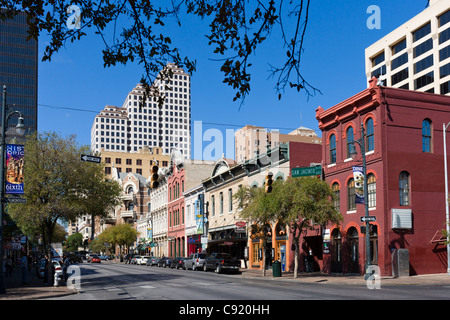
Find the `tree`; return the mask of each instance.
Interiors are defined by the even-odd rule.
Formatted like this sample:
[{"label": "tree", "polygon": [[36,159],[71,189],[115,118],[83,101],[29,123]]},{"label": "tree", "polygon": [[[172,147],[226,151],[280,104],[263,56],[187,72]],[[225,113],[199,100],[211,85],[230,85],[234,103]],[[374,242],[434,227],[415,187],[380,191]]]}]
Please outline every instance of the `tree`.
[{"label": "tree", "polygon": [[[263,266],[262,271],[262,275],[265,276],[266,272],[265,268],[266,260],[266,255],[267,239],[272,236],[271,232],[270,223],[277,221],[277,218],[275,212],[278,212],[278,198],[274,194],[276,193],[265,193],[264,186],[258,188],[246,186],[239,189],[237,193],[233,196],[239,201],[240,207],[242,207],[240,214],[241,217],[248,220],[251,227],[250,239],[261,239],[262,261]],[[275,181],[273,184],[273,190],[279,190],[282,183],[281,181]]]},{"label": "tree", "polygon": [[[263,248],[266,246],[267,237],[271,236],[266,224],[276,222],[284,223],[289,226],[295,248],[294,269],[294,277],[298,277],[298,263],[300,243],[300,238],[303,232],[313,228],[318,225],[325,225],[329,223],[338,223],[343,219],[340,213],[336,211],[332,204],[332,200],[334,195],[326,182],[310,177],[305,177],[301,178],[290,178],[285,181],[275,181],[273,185],[273,189],[271,193],[264,193],[264,187],[259,188],[245,187],[240,190],[235,196],[242,204],[243,209],[240,214],[244,219],[248,219],[253,222],[252,232],[257,238],[261,239]],[[263,265],[265,262],[265,254],[263,254]]]},{"label": "tree", "polygon": [[290,233],[293,237],[293,243],[295,248],[294,269],[294,277],[298,276],[298,263],[301,235],[308,230],[312,230],[316,227],[326,225],[330,223],[335,224],[339,224],[343,219],[342,215],[334,208],[333,203],[334,195],[331,189],[327,183],[314,177],[304,177],[300,178],[291,178],[287,180],[281,192],[285,195],[282,200],[282,207],[280,220],[284,221],[290,228]]},{"label": "tree", "polygon": [[138,235],[137,230],[133,228],[130,224],[120,224],[113,226],[106,229],[98,236],[98,241],[109,245],[109,247],[114,248],[118,245],[120,253],[122,253],[124,247],[127,247],[134,243]]},{"label": "tree", "polygon": [[[103,60],[105,67],[136,61],[144,67],[141,82],[146,89],[146,95],[154,94],[159,97],[159,88],[152,84],[157,77],[170,81],[172,75],[169,69],[159,73],[168,61],[184,68],[191,74],[196,70],[196,60],[181,55],[181,50],[172,43],[172,35],[166,34],[165,25],[175,25],[182,26],[183,18],[192,15],[209,22],[209,30],[204,34],[221,64],[220,69],[224,76],[223,82],[235,89],[235,100],[240,99],[244,100],[250,91],[252,59],[258,49],[271,38],[279,38],[279,46],[284,48],[285,54],[280,63],[270,62],[270,74],[275,80],[279,100],[286,87],[305,91],[308,97],[320,91],[308,83],[302,75],[301,70],[302,55],[304,51],[303,40],[307,29],[310,0],[288,1],[283,0],[275,1],[207,0],[177,0],[164,2],[164,7],[152,0],[132,0],[116,1],[108,0],[32,1],[6,0],[1,2],[4,10],[0,12],[0,20],[15,16],[19,10],[27,13],[27,21],[30,26],[29,37],[37,38],[44,32],[51,35],[51,41],[47,44],[42,61],[50,61],[54,53],[69,42],[73,42],[86,36],[89,29],[93,29],[104,43]],[[112,42],[108,42],[109,33],[112,33]]]},{"label": "tree", "polygon": [[70,235],[67,240],[66,243],[66,251],[69,252],[74,252],[78,251],[78,248],[83,246],[83,237],[81,233],[75,233],[71,235]]},{"label": "tree", "polygon": [[[92,207],[88,200],[91,199],[90,190],[105,190],[104,184],[114,183],[106,181],[99,173],[104,171],[102,165],[80,161],[80,154],[87,151],[86,147],[78,147],[74,136],[63,138],[54,133],[47,133],[43,134],[35,133],[27,137],[25,146],[24,167],[24,180],[26,204],[8,204],[8,211],[12,219],[16,221],[19,228],[28,236],[41,236],[47,256],[51,258],[51,244],[53,240],[53,232],[58,221],[66,222],[75,220],[78,216],[87,214]],[[106,214],[106,209],[92,212],[97,215]],[[114,205],[115,199],[105,194],[105,199],[109,199]],[[105,207],[109,207],[107,202],[101,202]]]}]

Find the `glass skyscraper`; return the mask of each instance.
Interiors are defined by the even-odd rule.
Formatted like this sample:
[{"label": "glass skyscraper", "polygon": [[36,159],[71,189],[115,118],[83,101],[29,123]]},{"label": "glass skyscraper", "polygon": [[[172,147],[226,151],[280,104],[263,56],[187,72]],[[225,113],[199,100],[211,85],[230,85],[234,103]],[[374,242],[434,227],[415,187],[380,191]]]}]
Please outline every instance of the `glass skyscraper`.
[{"label": "glass skyscraper", "polygon": [[[31,39],[27,41],[28,32],[27,34],[28,27],[25,13],[20,13],[12,19],[4,21],[0,20],[0,88],[3,93],[3,86],[6,85],[7,93],[6,103],[9,108],[22,112],[24,116],[24,123],[28,133],[32,132],[37,130],[37,88],[38,80],[37,76],[38,68],[38,44],[37,40]],[[7,142],[15,134],[15,130],[8,130],[7,135]],[[7,124],[11,127],[15,127],[17,121],[12,120]],[[20,142],[19,137],[16,142]]]}]

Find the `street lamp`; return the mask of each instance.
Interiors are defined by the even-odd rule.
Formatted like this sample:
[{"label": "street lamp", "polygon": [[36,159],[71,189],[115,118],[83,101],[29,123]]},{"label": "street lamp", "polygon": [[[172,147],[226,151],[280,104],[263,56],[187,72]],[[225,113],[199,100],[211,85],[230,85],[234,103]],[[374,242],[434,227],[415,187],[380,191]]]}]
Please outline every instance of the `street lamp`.
[{"label": "street lamp", "polygon": [[365,220],[365,226],[366,248],[366,257],[364,277],[367,280],[371,274],[369,274],[369,266],[371,265],[370,261],[371,257],[370,242],[370,229],[368,203],[368,194],[367,177],[367,173],[365,149],[365,135],[364,124],[361,124],[361,138],[357,140],[354,140],[350,146],[350,155],[352,159],[355,159],[357,154],[354,144],[355,143],[359,144],[361,151],[363,163],[364,188],[364,198]]},{"label": "street lamp", "polygon": [[450,230],[449,211],[449,207],[448,182],[447,161],[447,157],[446,136],[446,131],[450,123],[446,124],[444,122],[443,127],[443,137],[444,157],[445,179],[445,192],[446,214],[446,220],[447,242],[447,274],[450,275]]},{"label": "street lamp", "polygon": [[10,110],[6,105],[6,84],[3,87],[2,99],[1,122],[1,137],[0,146],[1,150],[0,161],[0,224],[0,294],[5,294],[6,292],[5,284],[4,280],[3,263],[3,222],[4,200],[3,196],[5,183],[4,179],[5,157],[5,143],[6,129],[8,121],[10,117],[17,114],[19,116],[18,121],[16,128],[16,132],[18,135],[22,135],[25,133],[24,120],[22,113],[18,111]]}]

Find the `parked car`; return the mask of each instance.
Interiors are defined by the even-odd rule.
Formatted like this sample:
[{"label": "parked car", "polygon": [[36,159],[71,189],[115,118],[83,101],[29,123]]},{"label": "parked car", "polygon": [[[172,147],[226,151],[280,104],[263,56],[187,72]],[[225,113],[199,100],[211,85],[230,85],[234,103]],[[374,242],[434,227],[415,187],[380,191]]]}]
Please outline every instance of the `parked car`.
[{"label": "parked car", "polygon": [[135,255],[131,257],[131,262],[129,263],[133,264],[137,264],[137,259],[140,259],[141,256],[139,255]]},{"label": "parked car", "polygon": [[[40,278],[44,278],[44,274],[45,262],[44,258],[37,263],[36,272],[38,277]],[[56,276],[61,278],[63,273],[61,264],[56,260],[52,260],[55,270],[55,273],[58,275]]]},{"label": "parked car", "polygon": [[216,273],[220,273],[224,271],[232,271],[239,272],[240,264],[240,260],[234,257],[229,254],[223,253],[213,253],[207,257],[204,261],[203,268],[204,271],[211,270],[215,270]]},{"label": "parked car", "polygon": [[71,264],[76,263],[82,263],[83,261],[83,255],[74,253],[69,253],[68,255],[69,261]]},{"label": "parked car", "polygon": [[152,257],[149,256],[141,256],[137,259],[136,260],[136,264],[141,265],[146,265],[148,259]]},{"label": "parked car", "polygon": [[170,265],[172,259],[167,257],[163,257],[158,260],[157,265],[159,267],[163,267],[165,268],[166,266],[170,266]]},{"label": "parked car", "polygon": [[184,257],[177,257],[173,259],[170,264],[170,268],[177,268],[175,269],[183,268],[184,264],[184,261],[188,258]]},{"label": "parked car", "polygon": [[149,257],[151,258],[147,259],[146,264],[148,266],[153,266],[157,265],[157,261],[158,262],[160,258],[156,257]]},{"label": "parked car", "polygon": [[95,263],[101,263],[101,260],[99,256],[98,255],[94,255],[90,257],[90,262],[88,259],[88,262]]},{"label": "parked car", "polygon": [[188,269],[196,271],[198,268],[203,268],[204,262],[207,255],[208,254],[202,253],[193,253],[195,254],[191,254],[184,262],[184,269],[186,270]]},{"label": "parked car", "polygon": [[109,260],[110,258],[110,256],[106,255],[101,255],[98,257],[102,260]]}]

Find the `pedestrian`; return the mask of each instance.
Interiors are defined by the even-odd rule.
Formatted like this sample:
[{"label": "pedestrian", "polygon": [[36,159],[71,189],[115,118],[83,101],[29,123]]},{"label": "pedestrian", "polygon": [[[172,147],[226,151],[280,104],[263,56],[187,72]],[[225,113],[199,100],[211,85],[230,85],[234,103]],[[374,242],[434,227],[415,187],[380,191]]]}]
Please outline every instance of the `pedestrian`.
[{"label": "pedestrian", "polygon": [[44,262],[44,285],[48,285],[49,281],[48,266],[48,259],[47,255],[45,255]]},{"label": "pedestrian", "polygon": [[70,264],[70,260],[69,260],[68,256],[65,256],[65,258],[63,264],[63,279],[65,283],[67,280],[67,270]]},{"label": "pedestrian", "polygon": [[22,284],[27,284],[28,282],[27,276],[28,274],[28,260],[26,255],[23,255],[20,262],[21,262],[22,276]]},{"label": "pedestrian", "polygon": [[5,267],[6,267],[6,277],[11,276],[12,274],[13,267],[13,263],[11,258],[8,254],[8,258],[7,256]]}]

